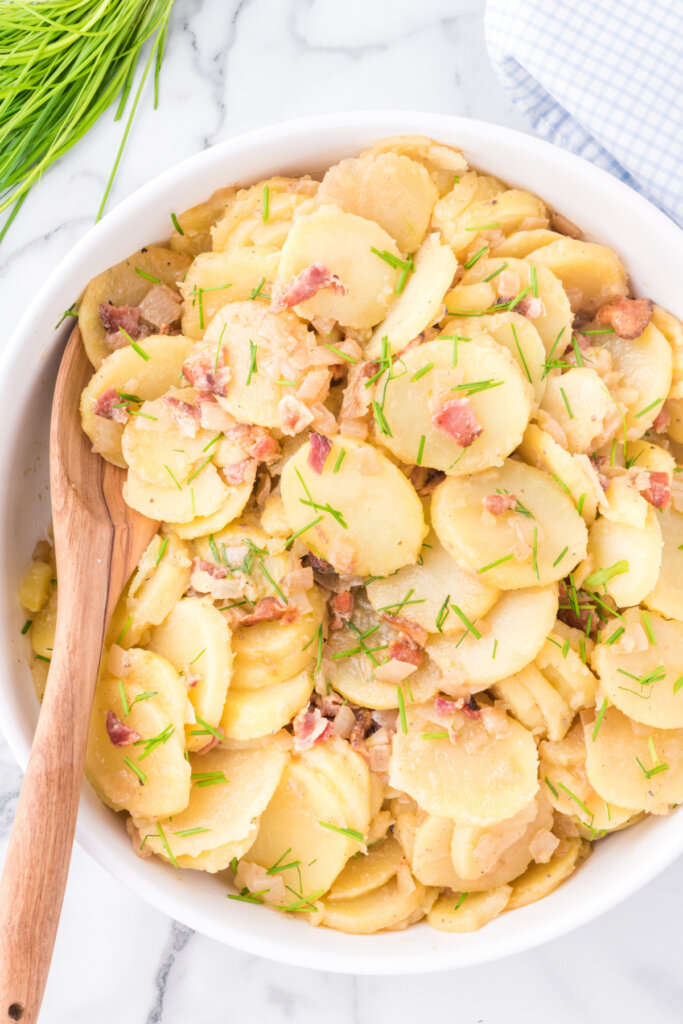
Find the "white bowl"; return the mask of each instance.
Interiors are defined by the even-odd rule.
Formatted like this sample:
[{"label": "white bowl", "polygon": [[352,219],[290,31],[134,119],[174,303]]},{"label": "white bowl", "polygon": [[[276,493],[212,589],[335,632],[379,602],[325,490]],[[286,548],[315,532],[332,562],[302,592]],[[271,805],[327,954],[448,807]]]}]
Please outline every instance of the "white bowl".
[{"label": "white bowl", "polygon": [[[0,359],[0,401],[6,438],[0,449],[0,479],[5,481],[0,501],[0,658],[6,668],[0,681],[0,727],[20,764],[26,766],[38,710],[26,660],[26,639],[20,636],[22,617],[14,592],[36,540],[42,536],[49,518],[48,430],[51,396],[67,325],[55,331],[54,324],[92,276],[146,243],[169,236],[169,214],[195,204],[221,185],[250,183],[273,174],[316,172],[385,135],[420,134],[463,148],[471,163],[513,184],[536,192],[584,229],[588,236],[613,246],[625,262],[637,294],[648,295],[683,318],[680,268],[683,264],[683,233],[664,215],[620,182],[584,161],[535,138],[490,124],[444,115],[396,112],[334,114],[287,122],[239,136],[182,162],[138,190],[88,232],[54,271],[27,310]],[[683,814],[650,819],[599,842],[592,857],[565,885],[543,901],[498,918],[477,934],[445,935],[421,924],[399,932],[360,937],[312,927],[257,906],[226,900],[223,885],[209,874],[176,870],[157,859],[140,860],[134,853],[120,816],[106,809],[85,784],[78,818],[77,842],[107,870],[156,907],[197,930],[237,948],[289,964],[331,971],[367,974],[419,973],[489,961],[533,947],[583,924],[628,897],[666,867],[683,851]]]}]

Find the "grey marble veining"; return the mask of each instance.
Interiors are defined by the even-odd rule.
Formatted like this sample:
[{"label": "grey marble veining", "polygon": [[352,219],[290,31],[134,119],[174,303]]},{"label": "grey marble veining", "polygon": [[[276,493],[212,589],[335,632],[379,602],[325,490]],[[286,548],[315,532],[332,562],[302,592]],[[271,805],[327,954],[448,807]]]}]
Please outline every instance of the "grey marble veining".
[{"label": "grey marble veining", "polygon": [[[344,977],[282,966],[226,948],[174,922],[142,902],[76,848],[42,1019],[47,1024],[190,1024],[206,1020],[236,1024],[375,1024],[379,1021],[413,1022],[435,1014],[462,1024],[595,1024],[611,1018],[623,1024],[678,1024],[683,1015],[679,923],[683,916],[683,868],[675,866],[626,904],[591,925],[541,949],[488,966],[430,976],[383,979]],[[110,206],[175,161],[240,131],[293,116],[345,109],[396,108],[435,110],[468,115],[526,130],[526,124],[510,108],[490,68],[483,41],[482,0],[196,0],[176,0],[162,76],[160,109],[153,111],[149,92],[143,99],[110,200]],[[0,275],[5,334],[10,331],[36,287],[93,221],[120,138],[121,126],[112,122],[113,112],[35,188],[4,243]],[[0,743],[0,845],[3,857],[21,775],[4,743]],[[65,309],[76,296],[65,296]]]}]

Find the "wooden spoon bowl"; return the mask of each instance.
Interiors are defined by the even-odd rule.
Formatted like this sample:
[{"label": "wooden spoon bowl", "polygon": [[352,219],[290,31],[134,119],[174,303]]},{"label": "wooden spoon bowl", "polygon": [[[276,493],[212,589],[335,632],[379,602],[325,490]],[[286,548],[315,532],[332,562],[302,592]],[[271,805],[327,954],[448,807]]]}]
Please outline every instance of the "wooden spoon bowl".
[{"label": "wooden spoon bowl", "polygon": [[37,1020],[51,960],[68,873],[79,802],[91,709],[103,643],[108,622],[125,584],[159,526],[128,507],[121,493],[126,473],[94,453],[80,423],[79,405],[81,393],[93,372],[76,327],[69,338],[58,373],[52,407],[50,437],[50,483],[59,593],[55,641],[46,688],[12,830],[0,888],[0,1021],[30,1023]]}]

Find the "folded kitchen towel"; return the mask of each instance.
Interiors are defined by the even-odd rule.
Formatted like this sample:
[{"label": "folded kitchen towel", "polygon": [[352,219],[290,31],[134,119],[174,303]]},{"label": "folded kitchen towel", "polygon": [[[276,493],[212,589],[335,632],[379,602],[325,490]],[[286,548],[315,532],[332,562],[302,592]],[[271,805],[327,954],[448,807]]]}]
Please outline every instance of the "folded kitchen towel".
[{"label": "folded kitchen towel", "polygon": [[646,196],[683,226],[683,0],[488,0],[485,18],[487,43],[493,65],[515,104],[529,118],[534,129],[545,138],[603,167]]}]

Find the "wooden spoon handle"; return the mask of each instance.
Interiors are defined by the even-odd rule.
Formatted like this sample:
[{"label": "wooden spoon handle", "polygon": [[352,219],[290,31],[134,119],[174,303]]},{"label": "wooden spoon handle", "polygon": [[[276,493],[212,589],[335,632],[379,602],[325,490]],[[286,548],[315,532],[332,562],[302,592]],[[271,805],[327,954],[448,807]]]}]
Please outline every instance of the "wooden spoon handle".
[{"label": "wooden spoon handle", "polygon": [[[19,1021],[23,1024],[33,1024],[37,1019],[48,975],[69,868],[76,822],[92,702],[106,620],[109,577],[105,571],[89,569],[74,544],[72,570],[59,577],[60,596],[53,656],[26,775],[23,783],[0,886],[0,1024]],[[105,542],[102,553],[106,564],[111,554]]]}]

